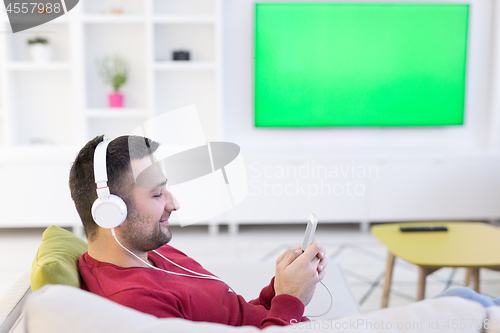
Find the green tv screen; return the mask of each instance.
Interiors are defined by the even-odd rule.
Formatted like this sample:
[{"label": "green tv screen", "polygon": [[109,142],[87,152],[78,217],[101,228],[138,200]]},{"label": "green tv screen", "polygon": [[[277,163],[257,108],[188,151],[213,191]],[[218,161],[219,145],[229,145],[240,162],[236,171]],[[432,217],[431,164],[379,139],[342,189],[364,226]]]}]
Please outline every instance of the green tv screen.
[{"label": "green tv screen", "polygon": [[466,63],[469,5],[459,4],[370,4],[322,3],[260,3],[256,5],[255,62],[255,126],[260,127],[323,127],[346,126],[438,126],[463,124],[466,77]]}]

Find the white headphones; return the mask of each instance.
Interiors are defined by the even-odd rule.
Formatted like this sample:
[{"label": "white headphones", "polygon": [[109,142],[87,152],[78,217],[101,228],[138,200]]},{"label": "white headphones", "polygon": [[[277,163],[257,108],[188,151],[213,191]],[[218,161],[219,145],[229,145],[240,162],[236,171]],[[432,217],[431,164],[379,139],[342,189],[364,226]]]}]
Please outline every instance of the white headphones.
[{"label": "white headphones", "polygon": [[127,216],[127,208],[125,202],[119,197],[110,193],[109,187],[107,185],[108,177],[107,179],[106,159],[107,147],[111,141],[103,137],[103,141],[98,144],[95,150],[94,157],[94,175],[97,188],[97,200],[93,203],[91,213],[96,224],[103,228],[112,229],[122,224]]},{"label": "white headphones", "polygon": [[[113,236],[117,243],[125,250],[142,262],[153,269],[162,271],[171,274],[195,278],[210,279],[220,281],[227,285],[227,283],[215,276],[205,274],[196,272],[183,267],[173,262],[156,251],[153,251],[164,259],[176,266],[195,275],[168,271],[159,268],[152,265],[135,254],[122,245],[117,238],[114,228],[122,224],[127,215],[127,208],[125,202],[118,196],[110,194],[109,188],[107,185],[108,177],[107,179],[106,159],[107,147],[111,141],[103,137],[103,141],[98,144],[95,150],[94,157],[94,175],[97,188],[97,200],[93,203],[91,212],[94,220],[100,227],[110,229]],[[228,285],[231,290],[234,290]]]}]

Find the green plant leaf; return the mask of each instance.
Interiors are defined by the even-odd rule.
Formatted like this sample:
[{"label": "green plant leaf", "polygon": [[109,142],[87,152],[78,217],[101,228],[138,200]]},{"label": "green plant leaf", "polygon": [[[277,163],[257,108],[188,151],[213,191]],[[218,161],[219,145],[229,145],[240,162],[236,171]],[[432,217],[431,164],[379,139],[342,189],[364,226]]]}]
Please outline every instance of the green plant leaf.
[{"label": "green plant leaf", "polygon": [[127,82],[129,70],[128,65],[125,59],[118,55],[114,55],[112,56],[107,56],[97,61],[97,65],[100,77],[102,78],[105,83],[109,85],[113,88],[114,92],[118,92],[123,85]]}]

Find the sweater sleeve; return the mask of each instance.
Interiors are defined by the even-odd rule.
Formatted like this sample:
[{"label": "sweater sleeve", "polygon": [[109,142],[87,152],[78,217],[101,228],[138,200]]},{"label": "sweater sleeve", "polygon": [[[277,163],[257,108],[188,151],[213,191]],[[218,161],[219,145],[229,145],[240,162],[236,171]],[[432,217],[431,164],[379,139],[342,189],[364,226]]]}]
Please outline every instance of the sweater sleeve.
[{"label": "sweater sleeve", "polygon": [[181,305],[174,298],[168,297],[163,297],[163,296],[145,289],[128,289],[109,297],[110,300],[144,313],[153,315],[159,318],[185,318],[180,309]]},{"label": "sweater sleeve", "polygon": [[274,297],[271,303],[271,307],[268,316],[262,320],[260,329],[275,325],[284,326],[303,321],[308,321],[308,318],[302,316],[305,308],[303,304],[299,299],[295,297],[290,295],[283,294]]},{"label": "sweater sleeve", "polygon": [[267,317],[262,320],[260,329],[275,325],[284,326],[303,321],[308,321],[308,318],[302,316],[305,308],[302,302],[296,297],[288,295],[281,295],[275,296],[275,292],[274,285],[275,277],[273,277],[269,285],[263,288],[258,298],[250,301],[249,303],[255,305],[260,305],[264,307],[268,310],[270,310]]},{"label": "sweater sleeve", "polygon": [[275,278],[273,277],[269,285],[263,288],[260,293],[259,298],[249,301],[250,304],[256,305],[260,305],[264,306],[267,310],[270,310],[273,297],[275,296],[274,283]]}]

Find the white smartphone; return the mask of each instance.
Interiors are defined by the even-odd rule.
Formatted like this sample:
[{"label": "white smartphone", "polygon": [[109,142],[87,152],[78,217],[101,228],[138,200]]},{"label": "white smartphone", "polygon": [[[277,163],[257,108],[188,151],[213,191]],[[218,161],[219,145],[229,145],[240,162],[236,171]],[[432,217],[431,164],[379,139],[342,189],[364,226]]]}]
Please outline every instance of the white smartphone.
[{"label": "white smartphone", "polygon": [[318,221],[318,220],[317,216],[313,213],[311,213],[308,221],[306,231],[305,233],[303,242],[301,247],[302,251],[305,251],[309,244],[311,244],[314,238],[316,228]]}]

